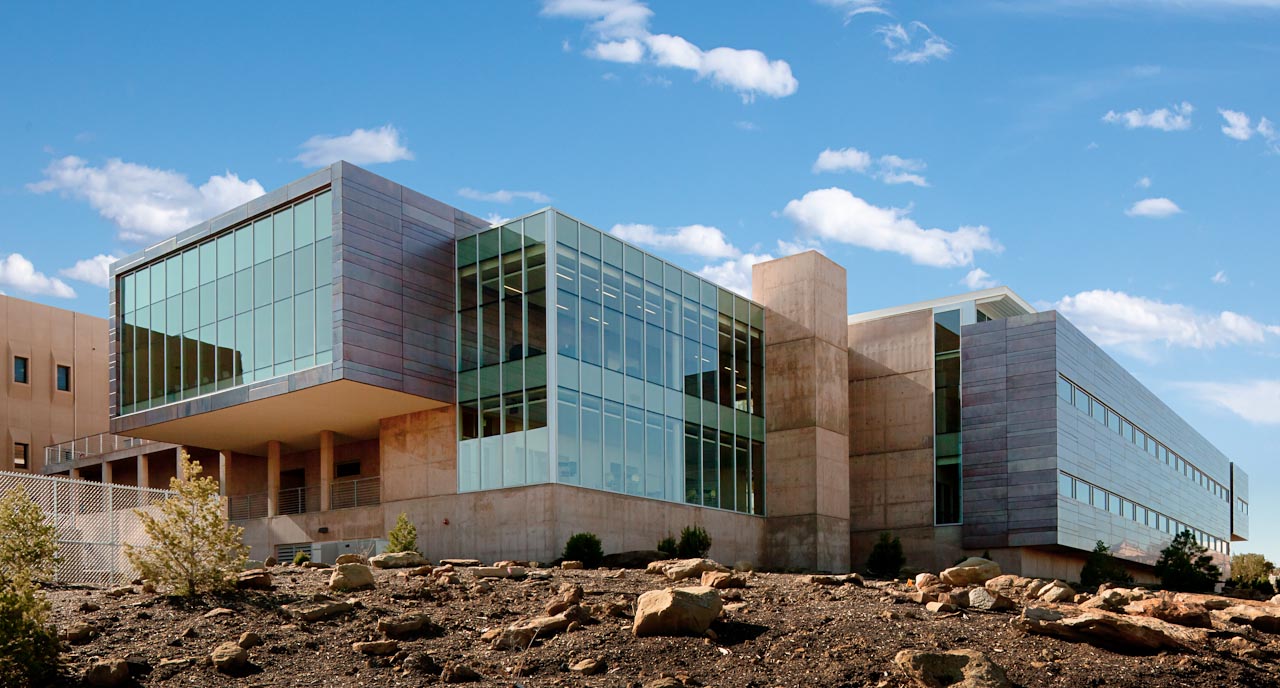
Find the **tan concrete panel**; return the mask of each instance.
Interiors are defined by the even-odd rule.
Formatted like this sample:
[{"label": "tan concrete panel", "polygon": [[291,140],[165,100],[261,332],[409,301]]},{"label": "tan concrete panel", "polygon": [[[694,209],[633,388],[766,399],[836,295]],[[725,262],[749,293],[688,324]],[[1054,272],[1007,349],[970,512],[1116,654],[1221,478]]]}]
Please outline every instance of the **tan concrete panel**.
[{"label": "tan concrete panel", "polygon": [[455,409],[449,407],[382,419],[379,439],[383,479],[383,497],[385,501],[391,501],[436,495],[457,493]]},{"label": "tan concrete panel", "polygon": [[845,347],[847,342],[846,330],[847,310],[847,278],[844,268],[814,250],[754,265],[752,297],[766,307],[766,343],[777,343],[813,337]]},{"label": "tan concrete panel", "polygon": [[932,369],[933,363],[932,336],[932,314],[928,311],[919,311],[853,324],[847,326],[848,348],[850,353],[849,366],[851,379],[863,379],[919,370]]}]

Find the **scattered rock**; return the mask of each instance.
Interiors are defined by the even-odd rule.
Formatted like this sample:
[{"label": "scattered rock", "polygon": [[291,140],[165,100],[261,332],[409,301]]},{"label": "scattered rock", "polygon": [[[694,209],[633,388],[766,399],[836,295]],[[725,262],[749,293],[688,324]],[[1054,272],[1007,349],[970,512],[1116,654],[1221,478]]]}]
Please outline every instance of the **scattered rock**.
[{"label": "scattered rock", "polygon": [[660,677],[660,678],[644,683],[642,688],[682,688],[685,684],[673,677]]},{"label": "scattered rock", "polygon": [[113,598],[119,598],[129,594],[134,594],[136,590],[131,586],[122,586],[107,591],[103,594]]},{"label": "scattered rock", "polygon": [[352,611],[353,607],[350,603],[330,600],[319,600],[317,601],[301,602],[282,606],[283,610],[295,618],[309,623],[328,619]]},{"label": "scattered rock", "polygon": [[980,652],[962,649],[944,652],[926,652],[902,649],[895,657],[895,662],[920,688],[1009,688],[1011,684],[1002,668]]},{"label": "scattered rock", "polygon": [[264,641],[258,633],[249,631],[242,633],[237,644],[244,649],[250,649],[262,645]]},{"label": "scattered rock", "polygon": [[1271,633],[1280,633],[1280,610],[1268,605],[1236,605],[1223,610],[1223,615],[1233,623],[1246,624],[1260,631]]},{"label": "scattered rock", "polygon": [[165,681],[181,672],[184,669],[195,663],[195,658],[179,658],[175,659],[162,659],[153,671],[150,678],[154,681]]},{"label": "scattered rock", "polygon": [[343,564],[354,563],[369,565],[369,559],[360,554],[350,553],[338,555],[335,561],[335,564],[339,565]]},{"label": "scattered rock", "polygon": [[516,566],[504,567],[488,567],[478,566],[470,568],[470,572],[477,578],[523,578],[528,574],[525,568]]},{"label": "scattered rock", "polygon": [[1212,628],[1212,618],[1208,609],[1199,604],[1178,602],[1172,596],[1164,595],[1159,598],[1152,598],[1129,603],[1122,608],[1126,613],[1154,618],[1178,625],[1197,628]]},{"label": "scattered rock", "polygon": [[1074,599],[1076,592],[1068,585],[1064,582],[1059,580],[1054,580],[1049,584],[1041,588],[1036,597],[1040,600],[1045,602],[1054,603],[1068,602]]},{"label": "scattered rock", "polygon": [[442,669],[431,656],[425,653],[417,652],[409,655],[402,663],[402,669],[408,673],[414,673],[438,676],[441,674]]},{"label": "scattered rock", "polygon": [[606,669],[606,665],[604,661],[592,658],[587,658],[574,663],[570,665],[570,671],[584,675],[593,675],[601,673]]},{"label": "scattered rock", "polygon": [[379,619],[377,626],[377,630],[389,638],[398,639],[406,639],[424,635],[437,633],[441,630],[439,626],[431,622],[429,617],[422,613],[410,613],[387,619]]},{"label": "scattered rock", "polygon": [[925,572],[917,575],[914,579],[914,583],[917,589],[935,586],[941,583],[941,579],[937,576],[929,572]]},{"label": "scattered rock", "polygon": [[441,673],[440,679],[446,683],[459,683],[480,681],[483,677],[477,672],[469,666],[464,664],[449,662],[445,666]]},{"label": "scattered rock", "polygon": [[995,562],[979,557],[970,557],[956,566],[942,571],[939,577],[943,583],[955,586],[980,585],[991,579],[1001,575],[1000,566]]},{"label": "scattered rock", "polygon": [[469,589],[469,593],[476,595],[487,594],[493,591],[493,585],[486,580],[482,580]]},{"label": "scattered rock", "polygon": [[548,602],[544,607],[544,611],[547,616],[551,616],[559,614],[570,608],[572,606],[581,603],[583,596],[583,590],[581,586],[567,583],[561,586],[557,596]]},{"label": "scattered rock", "polygon": [[712,560],[703,558],[704,559],[687,559],[670,562],[662,568],[662,572],[670,581],[679,581],[687,578],[698,577],[705,571],[729,571],[729,569]]},{"label": "scattered rock", "polygon": [[219,672],[235,675],[244,672],[249,666],[249,656],[247,651],[235,642],[225,642],[215,647],[210,656],[210,661]]},{"label": "scattered rock", "polygon": [[1256,660],[1264,658],[1266,654],[1254,642],[1243,637],[1237,636],[1227,640],[1224,644],[1224,649],[1229,652],[1238,656]]},{"label": "scattered rock", "polygon": [[1081,608],[1088,609],[1103,609],[1108,611],[1119,612],[1124,610],[1125,605],[1129,604],[1130,600],[1128,595],[1120,588],[1102,590],[1096,595],[1080,604]]},{"label": "scattered rock", "polygon": [[1103,611],[1088,612],[1072,618],[1064,618],[1060,613],[1040,608],[1030,607],[1012,621],[1014,626],[1032,634],[1047,635],[1074,642],[1084,642],[1113,651],[1137,653],[1153,653],[1165,650],[1186,650],[1206,645],[1208,635],[1202,630],[1188,628],[1152,618],[1125,616]]},{"label": "scattered rock", "polygon": [[968,605],[973,608],[989,611],[1004,611],[1013,609],[1016,605],[1001,593],[983,588],[975,588],[968,591]]},{"label": "scattered rock", "polygon": [[384,569],[412,568],[428,564],[427,560],[418,552],[408,551],[410,552],[386,553],[380,554],[370,558],[368,563],[375,568]]},{"label": "scattered rock", "polygon": [[1269,599],[1269,604],[1276,605],[1280,605],[1280,594],[1278,594]]},{"label": "scattered rock", "polygon": [[356,642],[352,644],[353,650],[363,654],[374,656],[389,656],[394,654],[399,651],[399,643],[395,640],[383,640],[377,641]]},{"label": "scattered rock", "polygon": [[278,559],[274,556],[268,556],[263,562],[264,567],[270,568],[278,565]]},{"label": "scattered rock", "polygon": [[95,688],[116,688],[127,684],[130,676],[128,663],[124,659],[116,658],[109,658],[93,662],[85,672],[84,679],[86,684]]},{"label": "scattered rock", "polygon": [[429,576],[434,575],[435,567],[428,565],[425,565],[413,568],[403,574],[412,577]]},{"label": "scattered rock", "polygon": [[455,567],[476,567],[481,566],[482,562],[476,559],[440,559],[440,565],[449,565]]},{"label": "scattered rock", "polygon": [[958,607],[954,604],[947,602],[936,601],[934,602],[930,602],[925,605],[926,610],[931,613],[950,613],[958,611]]},{"label": "scattered rock", "polygon": [[851,573],[840,575],[806,575],[799,578],[799,582],[815,585],[829,585],[833,586],[851,584],[856,585],[860,587],[864,585],[864,581],[860,575],[856,573]]},{"label": "scattered rock", "polygon": [[92,602],[87,601],[80,604],[78,610],[83,613],[89,613],[98,611],[101,609],[100,605]]},{"label": "scattered rock", "polygon": [[326,569],[331,568],[331,565],[326,563],[314,561],[307,561],[302,564],[302,567],[306,568],[317,569]]},{"label": "scattered rock", "polygon": [[329,581],[329,589],[337,591],[346,591],[373,588],[375,583],[371,569],[365,564],[344,564],[337,566]]},{"label": "scattered rock", "polygon": [[563,570],[580,570],[584,568],[583,561],[568,560],[561,562],[560,567]]},{"label": "scattered rock", "polygon": [[98,635],[99,631],[94,625],[84,622],[76,622],[64,629],[60,635],[61,639],[74,645],[81,644],[88,642]]},{"label": "scattered rock", "polygon": [[632,628],[634,636],[703,635],[722,611],[723,605],[719,594],[715,589],[699,586],[683,588],[669,588],[643,593],[639,598]]},{"label": "scattered rock", "polygon": [[747,582],[744,576],[727,572],[713,571],[703,571],[700,585],[717,589],[738,589],[747,587]]}]

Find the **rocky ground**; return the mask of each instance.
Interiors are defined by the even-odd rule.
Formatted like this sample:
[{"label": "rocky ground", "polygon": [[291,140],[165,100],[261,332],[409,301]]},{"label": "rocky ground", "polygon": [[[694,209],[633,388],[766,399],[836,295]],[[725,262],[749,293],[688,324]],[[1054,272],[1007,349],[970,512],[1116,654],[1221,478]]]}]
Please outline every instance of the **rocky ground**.
[{"label": "rocky ground", "polygon": [[[1127,590],[1080,596],[1044,582],[1005,576],[981,583],[949,576],[890,582],[766,573],[702,573],[712,562],[676,566],[673,575],[693,574],[680,582],[641,569],[585,570],[449,567],[370,570],[360,564],[346,565],[339,581],[357,589],[330,589],[334,570],[280,566],[245,577],[247,589],[222,597],[180,602],[136,586],[118,591],[51,589],[55,623],[66,638],[63,670],[66,685],[251,686],[409,686],[465,681],[488,686],[768,686],[946,686],[968,671],[970,688],[997,686],[1280,686],[1280,605],[1188,596],[1174,598]],[[632,627],[639,606],[647,633],[680,627],[701,635],[636,637]],[[647,591],[704,582],[729,587],[638,598]],[[925,677],[950,671],[952,678]]]}]

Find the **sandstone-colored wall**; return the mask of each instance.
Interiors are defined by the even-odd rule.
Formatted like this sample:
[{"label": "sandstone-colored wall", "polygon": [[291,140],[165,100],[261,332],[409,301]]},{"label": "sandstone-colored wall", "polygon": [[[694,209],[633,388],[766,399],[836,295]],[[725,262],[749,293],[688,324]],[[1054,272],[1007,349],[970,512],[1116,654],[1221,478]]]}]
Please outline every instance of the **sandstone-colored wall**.
[{"label": "sandstone-colored wall", "polygon": [[381,465],[383,501],[395,501],[419,497],[452,494],[457,493],[457,474],[456,459],[457,445],[456,406],[381,419],[379,446]]}]

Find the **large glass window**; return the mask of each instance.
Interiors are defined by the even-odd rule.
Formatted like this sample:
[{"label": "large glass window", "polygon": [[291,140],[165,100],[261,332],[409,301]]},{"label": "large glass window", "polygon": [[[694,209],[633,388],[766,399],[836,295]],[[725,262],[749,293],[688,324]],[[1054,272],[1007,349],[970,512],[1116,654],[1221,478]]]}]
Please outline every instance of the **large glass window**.
[{"label": "large glass window", "polygon": [[323,191],[288,207],[218,235],[120,278],[120,410],[125,413],[182,400],[327,362],[332,358],[331,221],[331,192]]},{"label": "large glass window", "polygon": [[961,411],[960,346],[961,314],[959,310],[935,313],[934,343],[935,358],[935,524],[960,524],[962,515],[961,464]]}]

